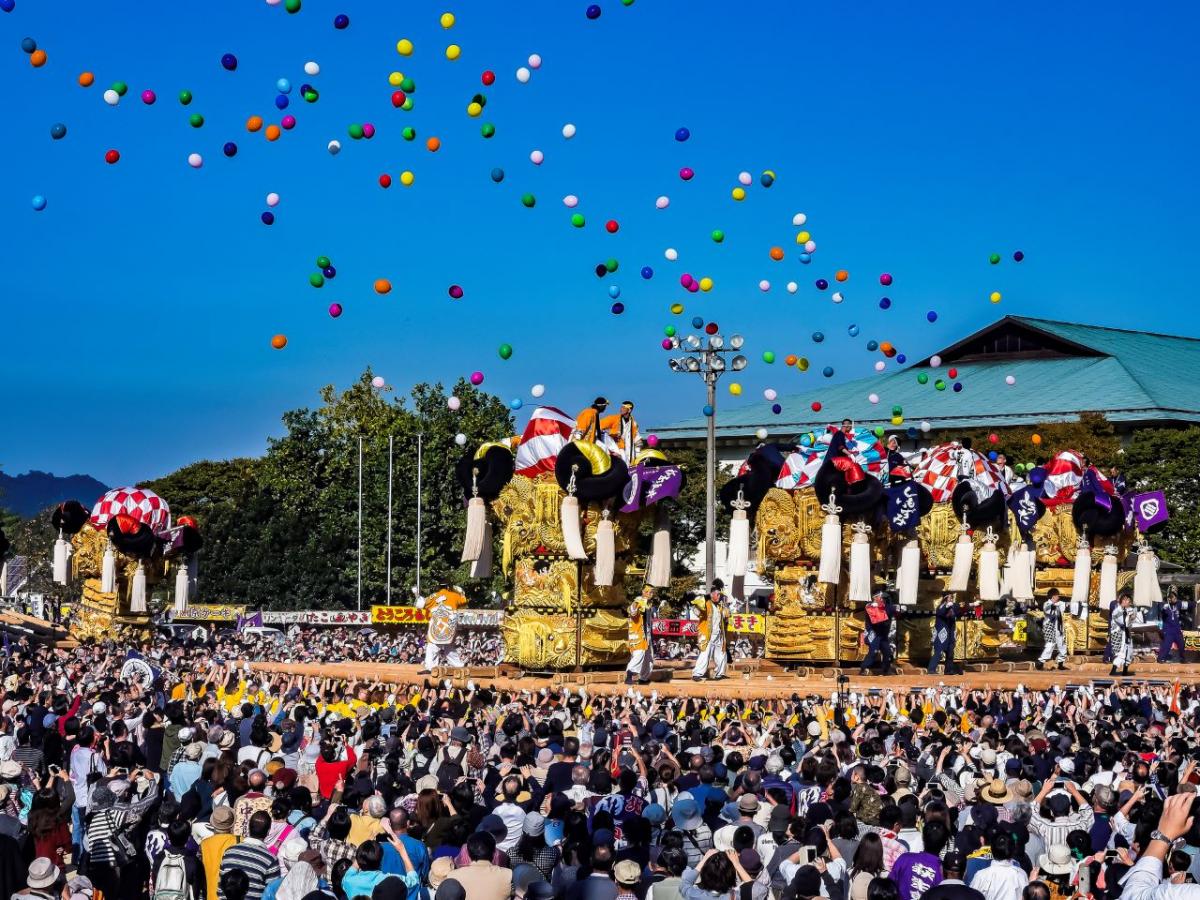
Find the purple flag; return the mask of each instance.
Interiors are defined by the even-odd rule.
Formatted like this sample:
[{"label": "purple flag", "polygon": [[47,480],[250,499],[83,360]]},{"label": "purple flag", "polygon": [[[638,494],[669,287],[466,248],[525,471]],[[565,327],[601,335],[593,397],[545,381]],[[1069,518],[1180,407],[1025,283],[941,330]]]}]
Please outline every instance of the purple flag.
[{"label": "purple flag", "polygon": [[236,630],[240,632],[249,627],[263,627],[263,621],[262,612],[260,611],[253,614],[244,616],[239,616],[237,622]]},{"label": "purple flag", "polygon": [[630,481],[625,492],[625,503],[621,508],[621,512],[633,512],[662,500],[676,497],[682,488],[683,476],[681,468],[677,466],[654,466],[636,465],[630,474]]},{"label": "purple flag", "polygon": [[1130,502],[1133,511],[1133,515],[1139,531],[1146,532],[1155,526],[1168,521],[1169,513],[1164,493],[1160,491],[1150,491],[1135,495]]},{"label": "purple flag", "polygon": [[1106,489],[1106,485],[1111,487],[1110,483],[1098,473],[1095,467],[1089,467],[1085,472],[1079,486],[1078,493],[1092,492],[1097,505],[1111,511],[1112,505],[1112,498]]}]

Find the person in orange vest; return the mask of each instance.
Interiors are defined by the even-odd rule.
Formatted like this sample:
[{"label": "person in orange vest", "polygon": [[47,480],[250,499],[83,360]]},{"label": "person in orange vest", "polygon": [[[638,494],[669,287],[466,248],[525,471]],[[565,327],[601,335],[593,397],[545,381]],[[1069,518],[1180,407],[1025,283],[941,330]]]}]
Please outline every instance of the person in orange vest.
[{"label": "person in orange vest", "polygon": [[725,679],[728,660],[726,648],[726,630],[729,613],[728,599],[723,593],[723,581],[714,578],[708,598],[696,598],[693,602],[701,611],[703,616],[699,624],[699,653],[692,675],[694,682],[703,680],[708,676],[710,665],[713,669],[713,680]]},{"label": "person in orange vest", "polygon": [[608,401],[603,397],[597,397],[591,406],[585,409],[578,414],[571,439],[589,441],[594,443],[599,441],[603,429],[600,418],[608,406]]},{"label": "person in orange vest", "polygon": [[638,684],[648,684],[653,670],[653,654],[651,628],[652,617],[651,608],[655,589],[650,585],[645,585],[642,590],[642,595],[629,606],[628,642],[630,653],[630,658],[625,675],[625,684],[632,684],[636,678]]},{"label": "person in orange vest", "polygon": [[619,414],[603,417],[600,422],[601,427],[615,442],[619,453],[628,463],[632,461],[640,449],[641,443],[637,423],[632,414],[634,407],[633,401],[627,400],[622,402]]}]

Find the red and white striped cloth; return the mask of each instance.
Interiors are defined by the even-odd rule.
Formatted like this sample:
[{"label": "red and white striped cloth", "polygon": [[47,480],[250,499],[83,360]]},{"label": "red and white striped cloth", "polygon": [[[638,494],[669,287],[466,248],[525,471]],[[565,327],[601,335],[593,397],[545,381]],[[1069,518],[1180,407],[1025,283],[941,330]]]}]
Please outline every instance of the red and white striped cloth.
[{"label": "red and white striped cloth", "polygon": [[1045,465],[1046,477],[1043,487],[1042,501],[1047,506],[1054,506],[1072,502],[1083,478],[1084,471],[1083,454],[1073,450],[1065,450],[1058,453]]},{"label": "red and white striped cloth", "polygon": [[[834,432],[839,429],[831,424],[817,441],[815,446],[801,448],[788,455],[778,475],[775,487],[787,490],[796,490],[810,485],[823,462]],[[885,476],[886,450],[871,430],[863,428],[857,430],[852,438],[847,441],[846,446],[856,462],[862,467],[865,473],[881,479]]]},{"label": "red and white striped cloth", "polygon": [[543,472],[553,472],[558,454],[569,441],[575,424],[575,419],[558,409],[550,406],[542,406],[534,409],[523,434],[515,456],[515,474],[531,478]]},{"label": "red and white striped cloth", "polygon": [[170,509],[166,501],[152,491],[138,487],[125,487],[109,490],[97,501],[91,512],[90,520],[92,525],[98,529],[103,529],[111,517],[122,514],[147,525],[157,534],[166,531],[171,525]]},{"label": "red and white striped cloth", "polygon": [[[913,469],[913,479],[929,488],[935,502],[945,502],[950,500],[958,483],[958,456],[962,449],[958,443],[948,443],[929,449]],[[977,451],[971,450],[974,472],[973,478],[978,483],[993,490],[998,487],[1007,496],[1009,489],[995,464]]]}]

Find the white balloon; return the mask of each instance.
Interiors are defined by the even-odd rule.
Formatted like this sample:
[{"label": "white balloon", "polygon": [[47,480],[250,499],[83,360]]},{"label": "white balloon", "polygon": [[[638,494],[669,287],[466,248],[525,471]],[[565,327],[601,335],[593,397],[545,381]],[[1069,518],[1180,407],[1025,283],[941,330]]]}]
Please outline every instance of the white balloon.
[{"label": "white balloon", "polygon": [[670,200],[668,196],[664,195],[656,198],[655,204],[657,209],[664,209],[668,207],[670,203]]},{"label": "white balloon", "polygon": [[527,61],[529,67],[532,69],[539,69],[542,63],[542,59],[539,54],[530,54]]},{"label": "white balloon", "polygon": [[674,261],[678,259],[678,252],[673,248],[667,248],[664,254],[665,258],[670,261]]},{"label": "white balloon", "polygon": [[1015,384],[1016,380],[1014,376],[1010,375],[1005,377],[1005,383],[1010,386]]},{"label": "white balloon", "polygon": [[539,383],[532,386],[531,391],[531,395],[535,398],[541,398],[545,392],[545,386]]},{"label": "white balloon", "polygon": [[921,431],[926,433],[931,430],[931,423],[927,421],[922,421],[920,424]]},{"label": "white balloon", "polygon": [[875,362],[874,367],[875,371],[880,372],[884,371],[885,367],[885,363],[882,360]]},{"label": "white balloon", "polygon": [[942,361],[940,355],[935,355],[930,358],[929,362],[930,366],[935,368],[940,366]]},{"label": "white balloon", "polygon": [[868,397],[869,402],[873,404],[877,404],[880,398],[877,394],[871,393]]},{"label": "white balloon", "polygon": [[792,222],[794,226],[801,226],[805,224],[807,220],[806,214],[802,213],[798,213],[793,216]]},{"label": "white balloon", "polygon": [[271,6],[275,6],[279,5],[282,0],[266,0],[267,4]]},{"label": "white balloon", "polygon": [[579,201],[577,196],[573,195],[568,195],[563,198],[563,204],[569,208],[573,208],[577,206]]},{"label": "white balloon", "polygon": [[844,295],[839,291],[835,291],[831,297],[834,303],[841,304],[844,300]]},{"label": "white balloon", "polygon": [[375,376],[372,380],[372,386],[377,389],[381,389],[386,385],[385,379],[381,376]]},{"label": "white balloon", "polygon": [[797,282],[792,281],[787,283],[787,292],[794,294],[798,291],[798,286]]},{"label": "white balloon", "polygon": [[187,159],[189,165],[194,168],[200,168],[203,164],[203,159],[201,155],[197,153],[190,153]]},{"label": "white balloon", "polygon": [[307,75],[314,76],[319,75],[321,70],[319,64],[314,61],[307,61],[304,66],[304,70]]},{"label": "white balloon", "polygon": [[452,395],[447,400],[447,407],[452,411],[456,411],[460,409],[461,401],[457,396]]},{"label": "white balloon", "polygon": [[521,83],[527,83],[530,79],[530,69],[523,67],[521,67],[516,70],[516,78]]},{"label": "white balloon", "polygon": [[536,165],[541,165],[544,160],[544,155],[542,151],[538,150],[531,151],[530,158],[531,162]]},{"label": "white balloon", "polygon": [[773,388],[768,388],[764,390],[764,398],[769,401],[774,401],[777,397],[777,393]]},{"label": "white balloon", "polygon": [[770,290],[770,281],[764,279],[760,281],[758,285],[761,292],[766,292]]},{"label": "white balloon", "polygon": [[816,242],[810,240],[805,243],[804,248],[806,252],[811,253],[816,250]]},{"label": "white balloon", "polygon": [[333,140],[328,143],[327,148],[328,152],[332,155],[337,155],[340,151],[341,147],[340,142],[336,140]]},{"label": "white balloon", "polygon": [[742,171],[738,177],[740,183],[747,186],[751,184],[753,180],[751,174],[746,171]]},{"label": "white balloon", "polygon": [[573,138],[576,133],[576,126],[571,123],[566,123],[562,129],[562,134],[564,138],[569,139]]},{"label": "white balloon", "polygon": [[761,441],[765,440],[768,436],[768,432],[766,428],[761,427],[756,430],[756,437]]},{"label": "white balloon", "polygon": [[103,98],[106,103],[111,106],[116,106],[120,100],[120,95],[113,89],[104,90]]},{"label": "white balloon", "polygon": [[465,445],[467,441],[466,435],[462,433],[458,433],[455,437],[455,443],[460,447]]},{"label": "white balloon", "polygon": [[280,195],[275,192],[269,192],[266,197],[266,204],[270,207],[274,207],[278,205],[280,201]]}]

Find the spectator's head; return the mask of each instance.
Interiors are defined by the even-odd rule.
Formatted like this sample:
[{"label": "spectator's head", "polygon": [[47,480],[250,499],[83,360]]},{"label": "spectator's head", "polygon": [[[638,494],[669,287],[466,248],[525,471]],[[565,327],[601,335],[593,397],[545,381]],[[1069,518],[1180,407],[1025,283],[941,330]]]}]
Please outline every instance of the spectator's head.
[{"label": "spectator's head", "polygon": [[226,900],[245,900],[250,888],[249,878],[244,870],[236,868],[231,868],[219,876],[219,891]]},{"label": "spectator's head", "polygon": [[882,839],[878,834],[872,831],[867,831],[859,841],[852,863],[853,872],[867,872],[873,874],[884,872],[884,859]]},{"label": "spectator's head", "polygon": [[368,839],[359,845],[355,853],[355,861],[357,868],[361,871],[380,871],[383,855],[383,851],[381,845],[373,839]]},{"label": "spectator's head", "polygon": [[349,834],[351,826],[351,822],[349,814],[344,807],[338,806],[329,817],[326,823],[326,829],[329,836],[336,840],[344,841]]},{"label": "spectator's head", "polygon": [[614,852],[612,847],[607,844],[602,843],[594,847],[591,854],[591,868],[593,872],[607,873],[611,873],[613,867],[614,857]]},{"label": "spectator's head", "polygon": [[658,858],[658,864],[670,877],[681,877],[687,866],[688,861],[686,852],[680,847],[664,847]]},{"label": "spectator's head", "polygon": [[724,854],[716,854],[708,858],[701,867],[697,881],[697,885],[702,889],[717,895],[728,895],[737,881],[736,871],[729,857]]},{"label": "spectator's head", "polygon": [[1021,900],[1050,900],[1050,893],[1048,885],[1041,881],[1032,881],[1023,887],[1021,896]]},{"label": "spectator's head", "polygon": [[874,877],[868,885],[867,894],[867,900],[899,900],[899,892],[897,883],[885,877]]},{"label": "spectator's head", "polygon": [[189,822],[184,819],[176,819],[169,824],[167,828],[167,837],[170,845],[173,849],[180,850],[184,850],[191,835],[191,828]]},{"label": "spectator's head", "polygon": [[937,821],[925,823],[922,829],[922,840],[924,844],[925,852],[940,856],[949,838],[949,832],[944,824]]},{"label": "spectator's head", "polygon": [[250,817],[248,825],[248,833],[250,837],[259,840],[265,840],[269,833],[272,821],[269,812],[260,810],[253,813]]},{"label": "spectator's head", "polygon": [[1015,850],[1013,838],[1007,831],[1000,830],[991,838],[991,848],[993,859],[1000,861],[1006,861],[1012,859]]},{"label": "spectator's head", "polygon": [[467,840],[466,846],[468,857],[471,861],[492,861],[496,848],[496,840],[488,831],[480,831],[472,834]]}]

